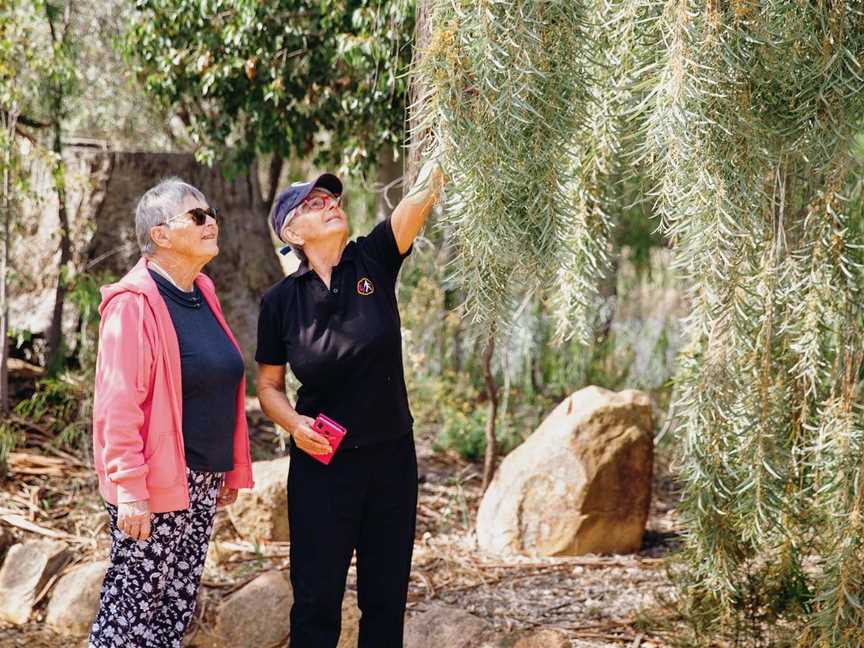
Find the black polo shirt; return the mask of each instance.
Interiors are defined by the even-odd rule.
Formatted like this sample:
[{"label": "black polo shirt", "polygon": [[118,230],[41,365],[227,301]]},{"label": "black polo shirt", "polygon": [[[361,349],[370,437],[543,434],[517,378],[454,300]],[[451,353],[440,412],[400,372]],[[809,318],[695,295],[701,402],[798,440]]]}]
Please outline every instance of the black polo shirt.
[{"label": "black polo shirt", "polygon": [[369,234],[348,243],[338,264],[333,268],[329,290],[316,272],[303,262],[297,270],[269,289],[262,298],[258,324],[257,362],[272,365],[288,365],[301,384],[295,408],[298,413],[314,418],[321,412],[346,427],[348,433],[341,447],[358,447],[411,434],[413,422],[409,407],[402,363],[401,323],[395,293],[396,278],[403,261],[412,250],[400,255],[389,219],[375,225]]}]

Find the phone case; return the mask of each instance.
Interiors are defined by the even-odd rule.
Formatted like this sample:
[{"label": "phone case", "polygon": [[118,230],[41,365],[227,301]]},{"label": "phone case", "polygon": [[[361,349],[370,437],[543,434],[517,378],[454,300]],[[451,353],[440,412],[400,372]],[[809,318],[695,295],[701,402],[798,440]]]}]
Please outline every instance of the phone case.
[{"label": "phone case", "polygon": [[346,434],[347,430],[342,426],[323,414],[319,414],[316,418],[313,424],[313,430],[326,437],[330,443],[331,451],[326,454],[311,454],[309,455],[327,466],[330,462]]}]

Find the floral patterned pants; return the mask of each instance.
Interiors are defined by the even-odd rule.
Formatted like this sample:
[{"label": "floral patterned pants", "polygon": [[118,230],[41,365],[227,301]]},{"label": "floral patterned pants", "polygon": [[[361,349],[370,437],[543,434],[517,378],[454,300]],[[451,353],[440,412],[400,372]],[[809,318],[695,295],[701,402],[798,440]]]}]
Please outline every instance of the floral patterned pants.
[{"label": "floral patterned pants", "polygon": [[117,529],[117,507],[107,503],[112,539],[110,561],[101,590],[100,608],[91,629],[88,648],[180,648],[182,638],[193,616],[200,582],[212,530],[217,498],[223,478],[222,473],[192,471],[187,468],[190,500],[190,509],[152,514],[150,538],[142,541],[132,539]]}]

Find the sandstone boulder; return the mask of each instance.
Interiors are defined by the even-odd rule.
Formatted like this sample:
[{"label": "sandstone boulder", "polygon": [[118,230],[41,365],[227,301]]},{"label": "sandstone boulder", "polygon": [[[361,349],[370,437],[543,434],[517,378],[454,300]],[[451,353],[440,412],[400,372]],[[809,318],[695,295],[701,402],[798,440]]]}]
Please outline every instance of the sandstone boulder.
[{"label": "sandstone boulder", "polygon": [[58,580],[53,590],[47,609],[45,622],[58,633],[69,636],[86,636],[99,609],[101,587],[109,562],[101,561],[77,566]]},{"label": "sandstone boulder", "polygon": [[527,440],[503,460],[481,502],[477,523],[478,543],[483,550],[498,554],[515,553],[546,556],[594,553],[628,553],[638,551],[650,505],[653,465],[652,409],[648,394],[632,390],[615,392],[592,386],[574,393],[555,408]]},{"label": "sandstone boulder", "polygon": [[287,500],[287,480],[290,458],[284,457],[272,460],[253,462],[253,477],[255,484],[254,489],[240,489],[236,502],[227,509],[233,526],[241,536],[250,541],[288,541],[289,535]]},{"label": "sandstone boulder", "polygon": [[65,565],[69,558],[68,546],[62,541],[39,540],[15,545],[10,548],[0,570],[0,618],[15,624],[22,624],[28,621],[37,597],[49,579]]}]

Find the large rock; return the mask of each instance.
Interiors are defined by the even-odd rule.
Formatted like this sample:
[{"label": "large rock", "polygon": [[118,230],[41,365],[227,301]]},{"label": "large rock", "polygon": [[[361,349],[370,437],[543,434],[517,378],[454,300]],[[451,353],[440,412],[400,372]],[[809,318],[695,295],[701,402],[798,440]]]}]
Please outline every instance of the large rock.
[{"label": "large rock", "polygon": [[[285,576],[280,571],[270,571],[261,575],[233,594],[225,598],[218,608],[214,625],[209,629],[199,629],[192,638],[186,637],[195,648],[236,648],[284,645],[290,634],[290,611],[293,600],[292,590]],[[342,607],[341,635],[337,648],[356,648],[359,635],[359,623],[360,615],[355,594],[346,591]]]},{"label": "large rock", "polygon": [[37,597],[48,580],[64,566],[69,558],[68,546],[62,541],[39,540],[15,545],[10,548],[0,571],[0,618],[15,624],[22,624],[28,621]]},{"label": "large rock", "polygon": [[596,387],[588,387],[573,394],[552,411],[533,434],[519,447],[504,459],[481,502],[477,524],[478,541],[482,549],[497,554],[518,553],[532,555],[578,555],[588,553],[626,553],[638,551],[650,505],[653,463],[652,409],[649,397],[642,392],[627,390],[618,393]]},{"label": "large rock", "polygon": [[58,633],[70,636],[83,636],[87,635],[99,609],[101,588],[108,565],[108,561],[101,561],[77,566],[59,580],[53,590],[47,609],[45,622]]},{"label": "large rock", "polygon": [[489,623],[460,609],[434,605],[422,614],[406,619],[404,642],[405,648],[480,648],[486,645],[493,631]]},{"label": "large rock", "polygon": [[254,489],[240,489],[235,503],[228,508],[229,517],[238,533],[249,541],[289,541],[289,532],[287,502],[287,479],[290,462],[289,456],[273,460],[253,462],[253,477],[255,484]]},{"label": "large rock", "polygon": [[236,592],[227,597],[218,607],[213,635],[207,638],[196,636],[196,643],[202,640],[205,646],[228,648],[260,648],[279,644],[288,638],[290,630],[290,609],[293,602],[293,596],[290,584],[279,571],[269,571],[262,574]]}]

